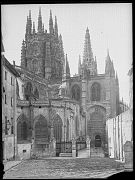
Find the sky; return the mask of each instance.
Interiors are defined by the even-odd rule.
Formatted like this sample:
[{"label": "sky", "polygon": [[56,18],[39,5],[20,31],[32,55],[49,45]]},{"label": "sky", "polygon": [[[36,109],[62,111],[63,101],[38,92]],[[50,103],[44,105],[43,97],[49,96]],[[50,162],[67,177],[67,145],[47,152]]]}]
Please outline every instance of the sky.
[{"label": "sky", "polygon": [[35,23],[36,30],[37,30],[37,26],[39,10],[39,7],[41,7],[42,21],[44,24],[45,29],[49,32],[49,22],[50,8],[52,11],[53,21],[56,15],[57,17],[58,29],[58,33],[62,35],[64,50],[65,54],[67,54],[70,68],[71,76],[78,72],[78,66],[79,54],[81,57],[81,62],[83,56],[84,42],[86,30],[87,26],[89,29],[92,49],[94,57],[96,55],[98,73],[102,75],[105,71],[105,61],[107,54],[107,49],[109,49],[110,58],[113,60],[115,71],[116,69],[119,81],[120,95],[120,100],[123,96],[123,100],[127,103],[129,103],[129,79],[128,72],[131,67],[132,59],[132,3],[97,3],[93,4],[87,3],[89,4],[43,4],[3,5],[1,6],[2,30],[3,42],[5,50],[4,56],[13,64],[13,60],[15,61],[16,65],[20,65],[21,51],[22,42],[25,37],[26,23],[29,10],[31,10],[32,19]]}]

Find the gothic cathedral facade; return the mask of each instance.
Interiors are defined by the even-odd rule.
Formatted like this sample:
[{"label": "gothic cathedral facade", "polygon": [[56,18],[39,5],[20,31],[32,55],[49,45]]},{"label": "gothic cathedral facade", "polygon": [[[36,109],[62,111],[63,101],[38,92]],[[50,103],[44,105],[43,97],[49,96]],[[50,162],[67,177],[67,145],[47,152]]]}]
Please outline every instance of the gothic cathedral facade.
[{"label": "gothic cathedral facade", "polygon": [[98,74],[96,56],[94,59],[91,46],[89,28],[86,29],[83,58],[82,62],[79,56],[78,70],[78,74],[72,77],[70,75],[70,69],[67,56],[64,52],[62,37],[58,32],[57,19],[55,15],[55,23],[53,24],[52,12],[50,10],[49,28],[49,32],[44,29],[44,25],[42,21],[41,10],[39,8],[38,25],[37,32],[35,29],[35,25],[31,18],[31,10],[27,18],[25,40],[23,40],[21,54],[21,66],[16,66],[16,70],[20,73],[21,77],[24,82],[22,86],[24,95],[22,100],[19,96],[19,83],[17,86],[17,142],[18,156],[22,156],[25,148],[29,154],[32,148],[32,153],[39,155],[43,152],[53,157],[53,150],[51,150],[52,145],[51,143],[54,138],[57,142],[66,141],[70,141],[74,138],[90,136],[91,142],[91,148],[102,148],[104,151],[107,147],[107,136],[106,119],[115,116],[119,114],[119,84],[117,74],[115,74],[114,66],[108,51],[105,64],[105,74]]}]

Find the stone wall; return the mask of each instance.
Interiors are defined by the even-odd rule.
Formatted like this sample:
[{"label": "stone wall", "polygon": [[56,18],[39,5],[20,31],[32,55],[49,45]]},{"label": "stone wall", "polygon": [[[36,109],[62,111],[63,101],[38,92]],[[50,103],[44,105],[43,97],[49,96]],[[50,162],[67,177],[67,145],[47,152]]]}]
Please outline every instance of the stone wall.
[{"label": "stone wall", "polygon": [[[2,95],[2,136],[4,152],[3,153],[3,159],[9,159],[13,158],[14,154],[14,147],[15,145],[14,140],[15,128],[16,110],[16,76],[12,73],[11,72],[6,66],[3,66],[3,74]],[[5,71],[7,74],[7,78],[5,78]],[[6,120],[7,118],[7,122]]]},{"label": "stone wall", "polygon": [[130,118],[130,110],[128,110],[116,117],[111,119],[108,119],[106,123],[108,135],[108,142],[109,156],[112,158],[114,158],[125,161],[124,160],[125,157],[124,152],[124,145],[126,141],[132,141],[132,122]]},{"label": "stone wall", "polygon": [[31,143],[26,143],[28,144],[17,144],[18,151],[18,155],[19,159],[22,159],[20,160],[25,159],[29,159],[31,155]]},{"label": "stone wall", "polygon": [[5,137],[5,141],[3,142],[5,142],[4,147],[4,159],[7,160],[13,159],[14,155],[14,146],[15,148],[14,140],[14,136],[12,135]]}]

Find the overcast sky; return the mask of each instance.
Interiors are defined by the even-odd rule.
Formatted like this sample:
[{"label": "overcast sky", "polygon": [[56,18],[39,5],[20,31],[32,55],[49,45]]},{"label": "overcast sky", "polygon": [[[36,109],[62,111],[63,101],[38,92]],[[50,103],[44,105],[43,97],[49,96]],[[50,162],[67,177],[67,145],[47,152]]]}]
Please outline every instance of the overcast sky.
[{"label": "overcast sky", "polygon": [[44,24],[45,29],[49,30],[49,19],[50,9],[52,10],[53,20],[56,14],[57,18],[59,35],[61,33],[63,39],[64,51],[68,56],[69,64],[72,75],[78,72],[78,65],[79,53],[82,59],[84,45],[84,41],[86,29],[88,27],[90,32],[91,44],[94,56],[98,57],[97,58],[97,63],[98,73],[104,73],[105,69],[105,59],[107,55],[107,47],[109,50],[110,56],[113,61],[115,70],[116,70],[118,75],[120,88],[120,98],[124,97],[123,98],[125,102],[129,103],[129,77],[127,74],[131,66],[132,58],[132,4],[124,3],[126,4],[118,3],[104,3],[99,4],[95,3],[95,4],[44,4],[15,5],[1,5],[2,13],[2,30],[3,42],[5,50],[5,56],[11,63],[15,61],[17,65],[20,65],[21,49],[22,41],[25,36],[26,23],[27,17],[30,9],[32,14],[32,19],[35,23],[37,30],[38,15],[39,11],[39,7],[41,7],[42,20]]}]

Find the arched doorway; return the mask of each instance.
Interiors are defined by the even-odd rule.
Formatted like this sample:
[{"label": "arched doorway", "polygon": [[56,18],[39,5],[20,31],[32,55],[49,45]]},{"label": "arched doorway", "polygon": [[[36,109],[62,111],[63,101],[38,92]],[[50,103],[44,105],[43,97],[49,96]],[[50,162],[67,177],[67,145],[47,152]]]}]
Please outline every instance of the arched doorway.
[{"label": "arched doorway", "polygon": [[101,139],[100,135],[96,135],[95,138],[95,147],[101,147]]}]

